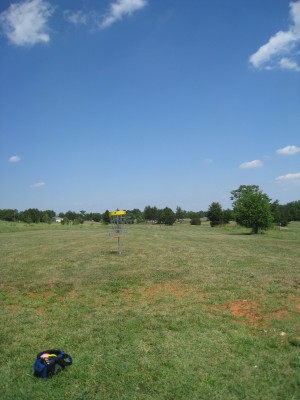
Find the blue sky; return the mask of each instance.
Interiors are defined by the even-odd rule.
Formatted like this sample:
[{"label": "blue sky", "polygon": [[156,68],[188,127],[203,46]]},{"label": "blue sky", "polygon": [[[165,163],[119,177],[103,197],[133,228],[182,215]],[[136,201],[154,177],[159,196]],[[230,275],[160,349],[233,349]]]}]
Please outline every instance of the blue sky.
[{"label": "blue sky", "polygon": [[178,205],[187,210],[206,210],[211,202],[218,201],[224,208],[231,207],[230,192],[243,184],[256,184],[274,200],[278,199],[281,204],[300,199],[300,1],[274,0],[41,0],[12,1],[1,0],[0,7],[0,177],[1,191],[0,208],[27,208],[52,209],[56,211],[79,210],[103,212],[107,209],[142,209],[147,205],[174,208]]}]

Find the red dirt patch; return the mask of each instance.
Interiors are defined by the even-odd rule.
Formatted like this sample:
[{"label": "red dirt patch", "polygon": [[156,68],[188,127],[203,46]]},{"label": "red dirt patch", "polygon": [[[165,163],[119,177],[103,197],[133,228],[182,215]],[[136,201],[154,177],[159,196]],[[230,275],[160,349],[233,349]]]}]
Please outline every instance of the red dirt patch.
[{"label": "red dirt patch", "polygon": [[274,319],[280,319],[286,317],[289,313],[289,311],[285,310],[281,310],[279,311],[278,311],[274,313],[273,312],[270,316]]},{"label": "red dirt patch", "polygon": [[258,300],[248,300],[244,299],[230,303],[224,306],[220,306],[214,307],[220,310],[229,310],[234,317],[241,318],[238,322],[246,326],[252,325],[250,326],[258,327],[262,325],[266,322],[271,319],[280,319],[285,317],[290,314],[288,310],[281,310],[265,315],[263,313],[263,309],[260,305]]},{"label": "red dirt patch", "polygon": [[300,311],[300,296],[294,296],[290,295],[289,298],[290,301],[294,303],[297,310]]},{"label": "red dirt patch", "polygon": [[124,289],[123,292],[123,297],[126,304],[127,305],[131,305],[132,303],[132,294],[127,290],[129,289]]},{"label": "red dirt patch", "polygon": [[261,311],[261,308],[260,308],[257,300],[252,301],[246,300],[243,300],[239,301],[233,302],[228,305],[231,312],[234,316],[239,317],[244,317],[248,319],[253,321],[257,320],[257,318]]}]

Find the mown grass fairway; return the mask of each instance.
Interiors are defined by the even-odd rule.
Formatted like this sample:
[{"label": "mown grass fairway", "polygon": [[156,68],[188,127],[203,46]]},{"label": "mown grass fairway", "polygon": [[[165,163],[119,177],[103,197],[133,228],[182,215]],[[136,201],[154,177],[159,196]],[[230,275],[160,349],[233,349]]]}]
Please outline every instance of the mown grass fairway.
[{"label": "mown grass fairway", "polygon": [[[214,228],[184,224],[171,227],[144,225],[131,225],[127,236],[122,242],[122,255],[118,257],[116,241],[108,236],[108,227],[92,224],[71,227],[40,225],[26,227],[22,224],[1,223],[0,243],[1,247],[1,350],[0,390],[2,399],[175,399],[195,400],[204,399],[300,399],[300,223],[291,223],[287,229],[269,231],[262,235],[248,235],[246,230],[235,228]],[[37,353],[48,348],[60,348],[73,356],[73,365],[50,380],[33,379],[33,364]]]}]

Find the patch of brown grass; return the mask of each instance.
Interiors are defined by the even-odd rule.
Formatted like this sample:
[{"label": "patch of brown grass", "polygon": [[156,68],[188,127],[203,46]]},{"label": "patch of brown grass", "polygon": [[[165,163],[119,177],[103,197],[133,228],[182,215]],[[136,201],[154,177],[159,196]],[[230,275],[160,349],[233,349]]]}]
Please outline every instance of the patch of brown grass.
[{"label": "patch of brown grass", "polygon": [[281,319],[286,317],[291,313],[287,310],[279,310],[265,315],[264,310],[260,304],[259,300],[250,300],[245,299],[241,300],[235,301],[222,306],[213,307],[219,310],[230,311],[232,316],[238,319],[238,322],[245,326],[249,326],[257,328],[267,324],[268,320]]}]

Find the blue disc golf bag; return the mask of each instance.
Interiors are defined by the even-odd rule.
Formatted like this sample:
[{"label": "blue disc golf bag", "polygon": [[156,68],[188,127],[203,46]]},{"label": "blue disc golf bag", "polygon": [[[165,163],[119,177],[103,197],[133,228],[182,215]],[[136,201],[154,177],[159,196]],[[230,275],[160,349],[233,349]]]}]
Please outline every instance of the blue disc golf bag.
[{"label": "blue disc golf bag", "polygon": [[34,376],[42,378],[51,378],[55,374],[63,370],[67,366],[72,365],[72,357],[61,350],[56,350],[50,349],[52,350],[46,350],[37,354],[36,360],[34,364]]}]

